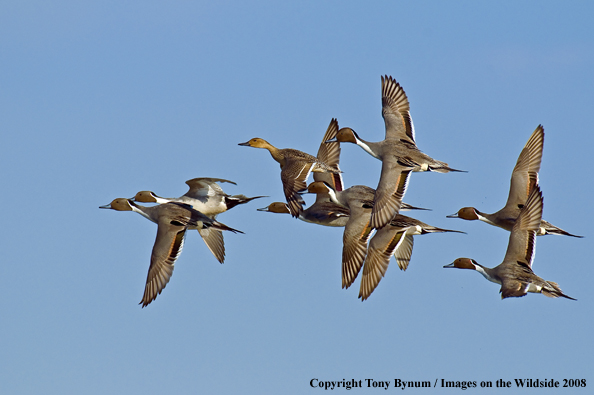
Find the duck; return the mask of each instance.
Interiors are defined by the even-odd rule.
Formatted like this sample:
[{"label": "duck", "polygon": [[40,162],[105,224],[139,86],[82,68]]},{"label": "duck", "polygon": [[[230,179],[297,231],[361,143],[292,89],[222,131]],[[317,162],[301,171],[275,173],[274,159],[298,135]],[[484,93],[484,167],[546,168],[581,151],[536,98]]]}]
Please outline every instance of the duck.
[{"label": "duck", "polygon": [[341,128],[335,137],[327,142],[353,143],[359,146],[366,152],[383,163],[379,182],[376,189],[375,202],[372,212],[372,227],[380,228],[387,224],[398,211],[396,203],[397,198],[393,196],[394,192],[399,189],[399,184],[404,179],[399,175],[405,170],[411,170],[416,172],[429,171],[442,173],[453,172],[465,172],[450,167],[447,163],[435,160],[418,149],[415,140],[415,133],[408,99],[405,92],[398,82],[390,76],[382,76],[382,114],[385,124],[385,140],[378,142],[371,142],[364,140],[350,127]]},{"label": "duck", "polygon": [[[364,262],[367,252],[367,244],[374,228],[371,223],[371,214],[374,203],[375,190],[365,185],[356,185],[341,191],[335,191],[329,184],[322,182],[313,182],[308,187],[308,193],[327,194],[334,204],[345,207],[349,210],[349,217],[346,222],[343,234],[342,271],[342,288],[349,288],[353,283],[357,277]],[[407,182],[403,182],[396,194],[399,197],[398,206],[401,207],[401,198],[405,192]]]},{"label": "duck", "polygon": [[312,182],[308,187],[308,193],[316,193],[328,194],[331,198],[333,203],[344,207],[349,210],[349,216],[346,222],[343,234],[342,267],[342,289],[348,288],[353,284],[359,273],[367,253],[367,244],[373,230],[370,219],[373,205],[374,189],[363,185],[356,185],[339,192],[333,190],[327,183],[321,182]]},{"label": "duck", "polygon": [[363,270],[360,288],[359,297],[362,301],[366,300],[376,288],[381,280],[385,276],[392,254],[396,259],[397,263],[400,269],[404,271],[407,269],[411,259],[414,241],[413,236],[434,233],[442,233],[446,232],[465,233],[461,231],[441,228],[429,225],[423,222],[413,218],[399,214],[396,214],[389,224],[377,230],[369,242],[367,254],[363,266]]},{"label": "duck", "polygon": [[314,156],[298,150],[288,148],[282,149],[278,149],[262,138],[253,138],[246,142],[237,145],[266,149],[269,151],[273,159],[279,163],[281,168],[281,179],[285,196],[292,216],[298,219],[300,210],[303,210],[303,201],[300,196],[299,192],[305,191],[307,187],[306,180],[311,172],[318,173],[327,173],[340,174],[341,172],[337,165],[332,166]]},{"label": "duck", "polygon": [[[316,196],[315,202],[307,208],[303,209],[305,203],[300,195],[297,199],[299,203],[300,207],[297,218],[303,221],[320,225],[334,227],[344,227],[348,221],[350,214],[348,208],[332,202],[328,194],[320,192]],[[320,145],[316,158],[333,168],[339,169],[340,153],[340,145],[338,142],[330,143],[325,142],[335,137],[339,129],[337,118],[332,118]],[[313,172],[314,182],[324,182],[331,185],[332,189],[339,191],[343,191],[343,184],[342,173],[322,172]],[[274,202],[263,208],[257,210],[276,213],[291,213],[290,206],[285,203],[279,202]]]},{"label": "duck", "polygon": [[[305,209],[300,211],[298,217],[302,221],[315,224],[332,227],[344,227],[348,221],[350,216],[350,212],[348,208],[332,202],[330,201],[323,201],[321,202],[317,202]],[[257,211],[270,212],[275,213],[290,214],[289,206],[283,202],[274,202],[265,207],[257,209]]]},{"label": "duck", "polygon": [[530,193],[511,231],[507,250],[503,262],[494,268],[485,267],[473,259],[469,258],[458,258],[443,268],[452,268],[476,270],[488,280],[501,285],[500,291],[502,299],[513,297],[522,297],[529,293],[541,293],[546,296],[555,298],[562,297],[573,300],[575,299],[563,293],[561,289],[557,283],[545,280],[535,274],[532,269],[536,245],[536,236],[540,226],[543,208],[543,195],[537,183]]},{"label": "duck", "polygon": [[[511,231],[521,210],[525,203],[530,192],[539,181],[538,174],[540,169],[544,144],[544,129],[542,125],[538,125],[526,143],[519,156],[511,176],[509,195],[505,206],[497,212],[490,214],[484,213],[473,207],[463,207],[457,212],[446,217],[451,218],[459,218],[465,220],[479,220],[506,230]],[[540,236],[549,234],[556,235],[564,235],[579,238],[583,237],[572,234],[561,229],[542,219],[539,228],[536,234]]]},{"label": "duck", "polygon": [[[301,211],[298,218],[305,222],[332,227],[345,227],[350,215],[350,210],[346,207],[331,201],[323,201],[314,203],[308,208]],[[283,202],[274,202],[265,207],[257,209],[257,211],[286,214],[291,214],[287,204]],[[400,211],[419,210],[430,210],[425,208],[416,207],[403,202]],[[321,192],[317,196],[325,194]]]},{"label": "duck", "polygon": [[222,231],[230,231],[234,233],[243,233],[208,217],[186,204],[174,202],[148,207],[136,204],[131,199],[117,198],[107,205],[102,206],[98,208],[120,211],[131,211],[136,212],[158,225],[156,240],[151,253],[151,259],[144,292],[141,302],[143,308],[150,304],[162,291],[168,283],[172,275],[175,262],[181,253],[184,242],[186,229],[197,229],[212,228]]},{"label": "duck", "polygon": [[[244,195],[227,195],[217,183],[228,183],[236,185],[236,183],[229,180],[218,178],[201,177],[188,180],[185,183],[189,186],[189,190],[183,195],[177,198],[167,198],[161,197],[150,191],[139,191],[131,200],[135,202],[164,204],[171,202],[175,202],[188,204],[194,209],[211,218],[216,220],[217,215],[229,210],[238,205],[247,203],[255,199],[262,198],[266,196],[247,197]],[[214,256],[220,263],[224,263],[225,257],[225,250],[223,233],[220,230],[210,227],[197,229],[206,245]]]},{"label": "duck", "polygon": [[131,199],[134,201],[148,203],[158,203],[177,202],[189,204],[196,210],[208,216],[212,217],[231,209],[237,205],[244,204],[256,199],[265,197],[266,196],[247,197],[244,195],[227,195],[217,183],[228,183],[236,185],[236,183],[227,179],[202,177],[188,180],[185,182],[189,187],[188,192],[178,198],[164,198],[157,195],[151,191],[140,191]]}]

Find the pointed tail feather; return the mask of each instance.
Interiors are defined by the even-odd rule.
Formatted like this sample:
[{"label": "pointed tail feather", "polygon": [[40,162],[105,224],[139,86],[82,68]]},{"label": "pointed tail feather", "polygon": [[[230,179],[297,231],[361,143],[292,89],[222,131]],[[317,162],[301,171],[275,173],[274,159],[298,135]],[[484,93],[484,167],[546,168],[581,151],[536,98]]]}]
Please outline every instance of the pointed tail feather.
[{"label": "pointed tail feather", "polygon": [[[546,281],[547,285],[544,286],[541,291],[542,294],[548,297],[556,298],[557,297],[563,297],[572,300],[577,300],[577,299],[570,297],[562,292],[561,288],[559,287],[557,283],[550,281]],[[546,286],[549,284],[550,288]]]},{"label": "pointed tail feather", "polygon": [[226,206],[227,204],[227,209],[230,209],[240,204],[244,204],[249,202],[252,200],[259,198],[267,197],[269,196],[258,196],[249,198],[244,195],[234,195],[232,196],[228,196],[225,198]]}]

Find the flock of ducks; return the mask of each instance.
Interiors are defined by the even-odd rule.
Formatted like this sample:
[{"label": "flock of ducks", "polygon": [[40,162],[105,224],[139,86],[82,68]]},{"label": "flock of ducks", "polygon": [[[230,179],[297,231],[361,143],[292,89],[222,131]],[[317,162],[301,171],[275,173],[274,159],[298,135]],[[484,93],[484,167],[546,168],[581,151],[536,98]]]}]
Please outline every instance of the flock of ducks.
[{"label": "flock of ducks", "polygon": [[[362,270],[359,296],[363,301],[370,296],[383,278],[393,255],[401,270],[406,270],[411,260],[414,235],[441,232],[463,232],[435,227],[401,214],[400,211],[421,210],[402,201],[412,172],[432,171],[441,173],[460,172],[444,162],[435,160],[418,149],[408,99],[402,87],[391,76],[384,76],[382,80],[382,113],[385,123],[385,140],[372,143],[363,139],[350,127],[339,128],[337,120],[332,118],[316,156],[293,149],[278,149],[262,138],[254,138],[238,145],[268,150],[281,169],[281,179],[286,202],[275,202],[257,211],[289,214],[303,221],[325,226],[344,227],[342,259],[342,288],[349,288]],[[502,209],[492,214],[485,214],[472,207],[465,207],[447,217],[481,221],[510,231],[509,243],[503,262],[494,268],[488,268],[469,258],[458,258],[444,268],[475,269],[488,280],[500,284],[501,298],[525,296],[528,292],[576,300],[564,294],[556,283],[544,280],[532,272],[536,236],[550,234],[578,237],[542,220],[543,197],[538,180],[544,142],[544,129],[539,124],[524,147],[513,170],[508,200]],[[163,198],[150,191],[140,191],[131,199],[119,198],[100,208],[136,212],[159,225],[153,249],[144,294],[140,304],[147,306],[162,292],[172,275],[174,264],[182,250],[186,229],[197,229],[205,243],[218,261],[223,263],[225,256],[223,231],[244,233],[216,221],[217,215],[236,206],[264,196],[227,195],[217,183],[234,183],[228,180],[215,178],[197,178],[187,181],[190,191],[178,198]],[[340,143],[353,143],[382,162],[381,174],[376,190],[360,184],[344,189],[342,173],[339,167]],[[316,200],[311,206],[304,208],[303,192],[316,194]],[[158,203],[154,206],[140,206],[137,202]],[[308,175],[313,172],[314,182],[307,185]]]}]

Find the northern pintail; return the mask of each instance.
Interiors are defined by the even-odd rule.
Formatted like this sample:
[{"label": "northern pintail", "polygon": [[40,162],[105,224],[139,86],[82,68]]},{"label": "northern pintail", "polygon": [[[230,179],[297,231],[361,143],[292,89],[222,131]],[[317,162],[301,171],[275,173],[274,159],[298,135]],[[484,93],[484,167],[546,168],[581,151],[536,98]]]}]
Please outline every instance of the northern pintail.
[{"label": "northern pintail", "polygon": [[341,172],[338,166],[332,166],[317,158],[312,155],[293,149],[279,149],[273,146],[265,140],[261,138],[253,138],[245,143],[237,144],[239,145],[267,149],[275,161],[279,162],[281,169],[281,180],[283,184],[284,193],[292,216],[297,218],[302,207],[302,200],[298,194],[306,189],[306,180],[310,172],[315,172],[340,174]]},{"label": "northern pintail", "polygon": [[[344,227],[348,221],[350,216],[350,212],[348,208],[332,202],[330,201],[323,201],[321,202],[317,202],[305,209],[300,211],[298,218],[303,221],[320,225],[334,227]],[[277,213],[283,213],[290,214],[289,206],[283,202],[274,202],[266,207],[258,209],[256,210]]]},{"label": "northern pintail", "polygon": [[[227,195],[217,183],[230,183],[236,185],[236,182],[218,178],[195,178],[185,182],[189,187],[188,192],[178,198],[167,198],[161,197],[150,191],[140,191],[130,200],[138,202],[163,204],[170,202],[176,202],[190,205],[192,208],[213,219],[216,219],[217,215],[230,209],[240,204],[244,204],[250,201],[265,196],[247,197],[244,195]],[[224,238],[222,232],[216,229],[210,227],[198,229],[198,231],[206,245],[215,257],[220,263],[224,263],[225,253]]]},{"label": "northern pintail", "polygon": [[328,140],[331,141],[347,142],[356,144],[372,156],[382,161],[382,170],[375,197],[375,203],[372,213],[372,227],[380,228],[389,222],[398,211],[396,204],[397,199],[393,195],[403,181],[401,174],[404,170],[421,171],[433,171],[443,173],[454,171],[461,171],[449,167],[447,163],[435,160],[422,152],[417,147],[415,141],[415,134],[408,99],[402,87],[391,77],[382,77],[382,113],[385,123],[385,140],[378,142],[371,142],[361,139],[353,129],[347,127],[340,129],[335,140]]},{"label": "northern pintail", "polygon": [[[326,226],[335,227],[345,227],[350,215],[350,210],[342,205],[329,201],[323,201],[315,203],[300,213],[298,218],[305,222]],[[291,214],[287,204],[283,202],[274,202],[266,207],[257,209],[257,211],[271,212],[274,213]],[[427,209],[413,206],[403,202],[400,211],[419,210],[429,210]],[[321,191],[318,196],[325,194]]]},{"label": "northern pintail", "polygon": [[342,270],[342,288],[346,288],[350,287],[358,275],[367,253],[367,243],[373,229],[370,221],[373,204],[374,190],[366,186],[360,185],[356,185],[339,192],[335,191],[327,184],[323,182],[313,182],[308,187],[309,193],[320,193],[329,194],[334,203],[348,208],[350,214],[343,233]]},{"label": "northern pintail", "polygon": [[[544,128],[540,124],[532,134],[520,154],[511,176],[509,195],[505,206],[500,210],[492,214],[483,213],[473,207],[463,207],[457,213],[446,216],[449,218],[458,218],[466,220],[480,220],[489,224],[511,231],[521,210],[525,203],[533,187],[538,184],[538,175],[541,163],[544,143]],[[555,226],[542,219],[537,235],[555,234],[576,237],[583,237],[571,234]]]},{"label": "northern pintail", "polygon": [[225,230],[237,233],[244,233],[212,219],[182,203],[167,203],[151,207],[140,206],[128,199],[119,198],[106,205],[99,208],[112,209],[118,211],[135,211],[158,225],[157,235],[153,249],[143,297],[140,303],[144,307],[151,303],[162,291],[170,280],[176,260],[182,251],[186,229],[196,229],[213,228],[221,231]]},{"label": "northern pintail", "polygon": [[574,300],[575,299],[565,295],[557,284],[550,281],[546,281],[533,273],[532,266],[535,251],[536,235],[540,226],[543,208],[543,198],[539,186],[535,184],[511,231],[507,250],[503,262],[494,268],[488,268],[469,258],[459,258],[443,268],[473,269],[482,274],[487,280],[501,285],[500,291],[502,299],[509,297],[520,297],[525,295],[529,292],[542,294],[549,297],[563,297]]},{"label": "northern pintail", "polygon": [[[303,209],[304,202],[300,195],[297,199],[300,206],[298,218],[304,221],[325,226],[332,226],[341,227],[345,226],[349,216],[349,209],[332,202],[328,194],[320,193],[316,195],[316,200],[310,207]],[[340,145],[338,142],[330,143],[326,143],[326,141],[335,137],[339,129],[337,120],[333,118],[330,123],[320,145],[317,155],[317,159],[325,163],[329,166],[333,168],[339,169],[340,153]],[[343,182],[341,173],[320,172],[314,172],[313,177],[315,182],[324,182],[329,184],[335,190],[342,191],[343,187]],[[257,210],[278,213],[291,213],[289,205],[279,202],[274,202],[268,206]]]},{"label": "northern pintail", "polygon": [[232,208],[240,204],[244,204],[250,201],[265,196],[247,197],[244,195],[227,195],[217,183],[228,183],[236,185],[236,182],[218,178],[195,178],[185,182],[189,187],[188,192],[178,198],[163,198],[150,191],[142,191],[137,193],[133,200],[135,201],[149,203],[158,203],[177,202],[189,204],[196,210],[210,217],[215,216]]},{"label": "northern pintail", "polygon": [[[344,206],[349,209],[349,215],[354,208],[356,214],[347,220],[343,237],[343,289],[351,286],[363,265],[363,274],[359,296],[363,300],[367,299],[373,291],[385,273],[392,253],[402,270],[406,270],[411,257],[413,244],[412,235],[439,232],[462,232],[434,227],[412,218],[398,214],[394,216],[389,224],[378,230],[368,243],[373,228],[370,223],[371,208],[373,205],[374,189],[361,185],[354,186],[341,192],[334,191],[327,183],[315,182],[308,186],[308,191],[312,193],[327,193],[336,207]],[[402,203],[401,210],[427,210]]]},{"label": "northern pintail", "polygon": [[460,231],[441,228],[432,226],[410,217],[399,214],[397,214],[389,224],[378,230],[369,242],[367,254],[364,263],[359,296],[362,300],[366,300],[379,284],[380,280],[384,277],[390,262],[391,255],[395,257],[398,265],[401,270],[405,271],[410,263],[414,242],[413,236],[431,233],[453,232],[460,233],[466,233]]}]

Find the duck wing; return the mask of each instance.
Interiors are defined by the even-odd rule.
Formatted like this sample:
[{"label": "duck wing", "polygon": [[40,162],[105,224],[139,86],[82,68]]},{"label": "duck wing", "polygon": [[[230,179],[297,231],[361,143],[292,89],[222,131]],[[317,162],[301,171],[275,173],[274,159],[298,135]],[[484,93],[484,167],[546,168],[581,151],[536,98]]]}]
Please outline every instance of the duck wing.
[{"label": "duck wing", "polygon": [[544,143],[544,129],[540,124],[532,134],[520,154],[516,164],[512,172],[509,195],[505,206],[503,210],[510,212],[512,217],[518,212],[525,203],[533,187],[538,184],[538,173],[540,169]]},{"label": "duck wing", "polygon": [[382,77],[382,115],[385,121],[386,135],[386,139],[394,139],[406,141],[414,145],[415,143],[415,135],[413,123],[410,114],[410,107],[406,94],[400,85],[390,76]]},{"label": "duck wing", "polygon": [[151,256],[151,261],[148,273],[143,297],[140,303],[144,307],[151,303],[163,290],[171,278],[173,271],[175,262],[181,253],[183,246],[186,229],[185,226],[174,225],[165,221],[161,221],[158,225],[157,235]]}]

